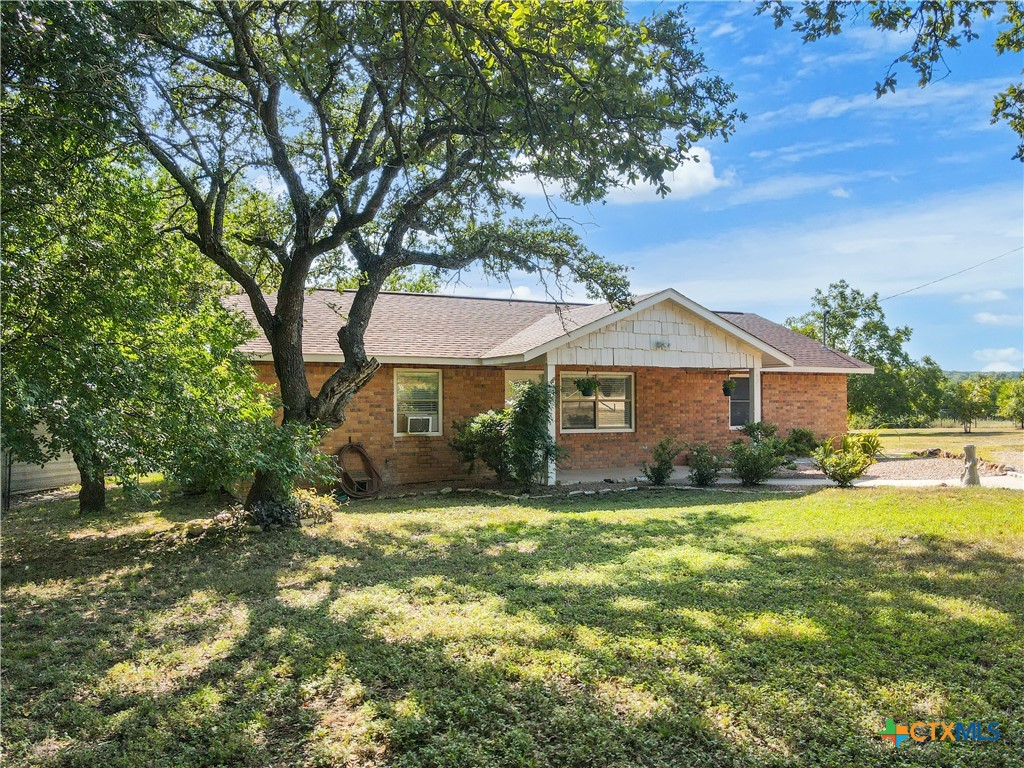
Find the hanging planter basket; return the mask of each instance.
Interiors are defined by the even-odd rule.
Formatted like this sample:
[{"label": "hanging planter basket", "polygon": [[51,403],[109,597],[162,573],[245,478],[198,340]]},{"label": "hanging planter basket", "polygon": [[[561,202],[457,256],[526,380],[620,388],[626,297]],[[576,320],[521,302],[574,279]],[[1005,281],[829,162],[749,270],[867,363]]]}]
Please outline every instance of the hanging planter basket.
[{"label": "hanging planter basket", "polygon": [[576,380],[576,387],[581,394],[586,397],[590,397],[595,394],[599,386],[599,381],[593,377],[588,377]]},{"label": "hanging planter basket", "polygon": [[731,379],[727,379],[723,381],[722,388],[724,396],[731,397],[734,391],[736,386],[736,382]]}]

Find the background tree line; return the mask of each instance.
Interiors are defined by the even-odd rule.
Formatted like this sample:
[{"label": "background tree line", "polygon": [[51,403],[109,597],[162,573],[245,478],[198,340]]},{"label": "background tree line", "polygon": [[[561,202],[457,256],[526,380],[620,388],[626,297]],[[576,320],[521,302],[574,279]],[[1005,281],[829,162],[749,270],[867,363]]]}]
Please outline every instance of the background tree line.
[{"label": "background tree line", "polygon": [[967,432],[981,418],[1001,418],[1016,422],[1024,429],[1024,375],[1008,373],[980,373],[944,372],[931,357],[913,360],[904,347],[913,334],[909,326],[889,327],[877,293],[867,295],[842,280],[814,293],[811,310],[801,316],[788,318],[785,323],[793,329],[874,366],[874,374],[848,377],[848,409],[850,426],[854,428],[907,427],[924,427],[941,418],[959,422]]}]

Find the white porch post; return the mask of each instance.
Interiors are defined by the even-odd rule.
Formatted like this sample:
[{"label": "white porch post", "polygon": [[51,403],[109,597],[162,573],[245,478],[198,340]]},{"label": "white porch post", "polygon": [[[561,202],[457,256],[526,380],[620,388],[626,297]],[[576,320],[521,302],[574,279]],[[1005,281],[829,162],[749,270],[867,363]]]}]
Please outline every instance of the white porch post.
[{"label": "white porch post", "polygon": [[[553,356],[550,352],[545,355],[545,382],[551,384],[555,384],[555,398],[549,413],[548,424],[549,434],[552,440],[557,440],[556,419],[557,399],[559,396],[559,388],[556,379],[556,369]],[[548,463],[547,474],[547,485],[556,485],[556,465],[553,459]]]},{"label": "white porch post", "polygon": [[756,422],[762,421],[761,392],[761,360],[755,357],[754,366],[752,370],[750,383],[751,387],[752,409],[752,420]]}]

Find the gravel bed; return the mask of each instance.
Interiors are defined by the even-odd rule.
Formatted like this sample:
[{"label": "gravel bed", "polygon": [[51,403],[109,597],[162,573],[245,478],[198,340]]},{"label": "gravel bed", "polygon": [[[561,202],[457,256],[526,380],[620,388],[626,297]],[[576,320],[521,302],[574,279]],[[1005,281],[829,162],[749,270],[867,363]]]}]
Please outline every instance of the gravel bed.
[{"label": "gravel bed", "polygon": [[[883,458],[869,468],[863,478],[898,480],[955,480],[959,482],[960,474],[963,468],[963,461],[955,459],[932,458],[898,459],[887,459]],[[982,470],[981,474],[988,474]]]}]

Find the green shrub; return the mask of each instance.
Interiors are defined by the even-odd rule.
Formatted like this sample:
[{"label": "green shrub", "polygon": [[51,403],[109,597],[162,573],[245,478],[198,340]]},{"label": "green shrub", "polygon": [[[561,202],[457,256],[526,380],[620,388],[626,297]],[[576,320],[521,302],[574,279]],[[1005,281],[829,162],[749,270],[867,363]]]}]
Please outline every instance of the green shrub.
[{"label": "green shrub", "polygon": [[166,475],[181,488],[191,492],[210,492],[253,477],[257,472],[272,477],[275,483],[274,497],[283,500],[289,499],[296,481],[301,480],[316,484],[334,482],[337,478],[336,459],[319,449],[325,430],[314,425],[292,423],[279,425],[269,415],[257,414],[249,420],[233,419],[211,425],[207,431],[193,430],[189,443],[176,446],[167,459]]},{"label": "green shrub", "polygon": [[462,461],[468,464],[471,472],[475,469],[477,461],[481,461],[486,467],[492,470],[500,481],[504,482],[510,480],[511,472],[508,462],[507,435],[509,414],[507,409],[500,411],[490,410],[469,419],[452,422],[455,435],[449,443]]},{"label": "green shrub", "polygon": [[506,409],[509,413],[507,434],[508,444],[508,460],[510,467],[511,479],[523,487],[542,480],[546,473],[549,463],[564,455],[564,450],[557,446],[549,431],[549,415],[553,407],[556,390],[552,383],[518,382],[513,385],[513,395]]},{"label": "green shrub", "polygon": [[778,432],[778,426],[772,423],[766,422],[746,422],[740,430],[741,433],[747,436],[754,442],[760,442],[770,438],[774,438]]},{"label": "green shrub", "polygon": [[841,451],[834,448],[831,441],[827,441],[814,451],[812,455],[816,466],[831,480],[841,487],[850,487],[853,481],[860,477],[874,462],[873,457],[864,453],[856,443],[852,443],[847,447],[844,439],[844,447]]},{"label": "green shrub", "polygon": [[489,411],[467,420],[453,423],[455,436],[449,443],[463,461],[473,466],[478,459],[491,469],[501,481],[512,481],[524,487],[539,481],[546,471],[550,461],[560,458],[564,453],[548,433],[548,420],[555,392],[553,385],[530,382],[517,382],[513,388],[513,397],[502,411]]},{"label": "green shrub", "polygon": [[334,514],[340,511],[340,507],[337,501],[333,496],[319,493],[312,489],[296,489],[291,496],[291,505],[299,519],[311,519],[314,524],[332,522]]},{"label": "green shrub", "polygon": [[813,431],[809,429],[799,428],[794,428],[790,430],[785,442],[786,454],[795,456],[804,457],[810,456],[815,449],[820,445]]},{"label": "green shrub", "polygon": [[722,458],[712,452],[711,448],[706,444],[691,446],[689,459],[690,477],[691,484],[702,487],[714,485],[718,481],[723,465]]},{"label": "green shrub", "polygon": [[677,442],[675,438],[668,437],[657,444],[652,452],[653,463],[649,465],[645,462],[642,466],[642,472],[649,481],[655,485],[664,485],[671,476],[674,468],[674,460],[683,449],[682,445]]},{"label": "green shrub", "polygon": [[777,439],[773,439],[746,443],[738,440],[733,443],[730,449],[733,471],[740,480],[742,485],[747,486],[757,485],[772,477],[778,469],[787,463],[786,459],[778,453],[780,443]]},{"label": "green shrub", "polygon": [[869,458],[874,459],[881,451],[881,439],[876,430],[872,432],[856,434],[850,433],[843,435],[841,443],[843,451],[858,451]]}]

